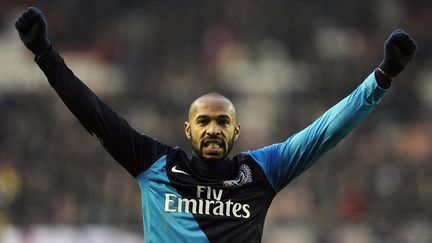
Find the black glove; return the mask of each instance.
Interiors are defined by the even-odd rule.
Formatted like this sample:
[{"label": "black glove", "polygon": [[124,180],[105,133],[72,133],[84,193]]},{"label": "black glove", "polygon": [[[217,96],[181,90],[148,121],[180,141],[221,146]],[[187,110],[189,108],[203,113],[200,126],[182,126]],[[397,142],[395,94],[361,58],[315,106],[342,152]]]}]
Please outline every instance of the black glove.
[{"label": "black glove", "polygon": [[47,24],[46,19],[43,13],[38,9],[34,7],[30,7],[22,13],[15,23],[15,26],[24,45],[38,57],[40,57],[46,54],[50,51],[52,45],[51,44],[47,37]]},{"label": "black glove", "polygon": [[404,70],[408,64],[412,59],[418,46],[414,39],[407,33],[401,29],[393,31],[389,37],[386,41],[384,45],[384,58],[379,67],[380,71],[386,78],[391,79],[397,76],[400,72]]}]

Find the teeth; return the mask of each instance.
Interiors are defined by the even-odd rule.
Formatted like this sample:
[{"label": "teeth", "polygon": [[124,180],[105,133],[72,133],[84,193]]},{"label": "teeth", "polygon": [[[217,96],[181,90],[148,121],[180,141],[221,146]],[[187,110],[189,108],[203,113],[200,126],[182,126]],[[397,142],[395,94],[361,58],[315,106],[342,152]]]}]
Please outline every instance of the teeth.
[{"label": "teeth", "polygon": [[205,141],[204,142],[204,146],[207,147],[218,148],[222,147],[223,144],[222,141],[221,141],[214,139],[209,139]]},{"label": "teeth", "polygon": [[221,147],[219,143],[209,143],[205,146],[210,147]]}]

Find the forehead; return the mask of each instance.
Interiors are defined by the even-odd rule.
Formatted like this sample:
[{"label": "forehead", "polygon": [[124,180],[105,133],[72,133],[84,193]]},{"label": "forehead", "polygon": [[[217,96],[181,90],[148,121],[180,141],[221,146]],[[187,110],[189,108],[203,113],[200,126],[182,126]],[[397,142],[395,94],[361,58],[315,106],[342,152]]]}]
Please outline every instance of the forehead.
[{"label": "forehead", "polygon": [[233,105],[229,100],[225,98],[213,97],[204,97],[195,101],[191,106],[189,113],[189,119],[193,119],[199,116],[212,116],[227,115],[234,119],[235,115],[235,109]]}]

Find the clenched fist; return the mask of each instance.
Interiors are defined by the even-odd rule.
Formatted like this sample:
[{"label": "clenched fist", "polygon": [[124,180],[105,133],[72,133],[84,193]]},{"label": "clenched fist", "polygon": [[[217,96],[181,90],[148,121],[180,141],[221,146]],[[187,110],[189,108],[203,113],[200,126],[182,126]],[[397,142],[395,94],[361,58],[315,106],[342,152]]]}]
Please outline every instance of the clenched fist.
[{"label": "clenched fist", "polygon": [[397,76],[400,72],[404,70],[408,64],[413,58],[415,53],[418,46],[414,39],[407,33],[401,29],[393,31],[389,37],[386,41],[384,45],[384,58],[379,67],[390,79]]},{"label": "clenched fist", "polygon": [[46,19],[43,13],[38,9],[34,7],[28,7],[15,22],[15,26],[24,45],[37,56],[42,56],[47,53],[51,48],[51,44],[47,37],[47,24]]}]

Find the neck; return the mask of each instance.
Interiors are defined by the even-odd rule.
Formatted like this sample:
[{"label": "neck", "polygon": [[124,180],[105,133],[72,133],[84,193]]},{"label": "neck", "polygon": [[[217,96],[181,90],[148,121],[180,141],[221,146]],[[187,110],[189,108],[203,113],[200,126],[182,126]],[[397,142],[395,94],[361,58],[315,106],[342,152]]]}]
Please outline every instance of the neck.
[{"label": "neck", "polygon": [[192,152],[191,163],[192,161],[192,169],[195,173],[201,177],[212,180],[217,181],[223,180],[229,178],[235,170],[235,165],[231,159],[225,158],[221,160],[217,161],[209,161],[205,160],[200,157],[194,152]]}]

